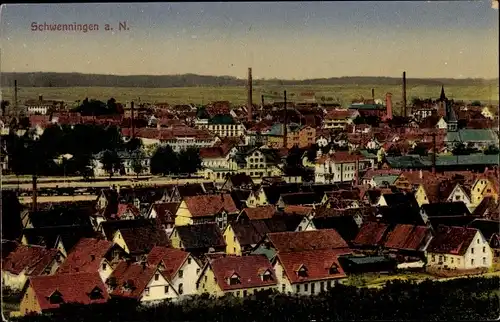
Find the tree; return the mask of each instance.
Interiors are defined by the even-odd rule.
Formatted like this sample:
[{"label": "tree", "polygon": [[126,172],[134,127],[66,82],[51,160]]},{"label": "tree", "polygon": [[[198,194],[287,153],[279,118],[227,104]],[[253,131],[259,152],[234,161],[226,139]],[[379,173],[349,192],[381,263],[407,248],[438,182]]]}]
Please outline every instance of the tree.
[{"label": "tree", "polygon": [[484,154],[488,155],[492,155],[499,154],[499,148],[494,145],[492,145],[488,146],[484,151]]},{"label": "tree", "polygon": [[23,129],[27,129],[31,127],[30,119],[27,117],[21,117],[19,121],[19,126]]},{"label": "tree", "polygon": [[188,149],[181,151],[178,156],[178,163],[179,167],[178,168],[180,173],[186,173],[190,174],[195,173],[202,168],[202,161],[199,154],[199,149],[189,148]]},{"label": "tree", "polygon": [[317,144],[311,144],[307,151],[307,158],[309,162],[313,162],[315,161],[317,156],[317,152],[319,148]]},{"label": "tree", "polygon": [[105,150],[102,154],[102,155],[100,160],[103,165],[103,169],[107,172],[108,172],[110,178],[112,177],[114,172],[116,171],[120,171],[122,164],[121,160],[118,155],[116,151],[112,150]]},{"label": "tree", "polygon": [[178,157],[169,144],[165,146],[158,146],[156,150],[151,158],[150,164],[151,168],[151,174],[158,174],[167,175],[173,173],[178,173]]},{"label": "tree", "polygon": [[139,138],[135,137],[133,137],[124,144],[126,150],[129,151],[135,151],[142,148],[143,145],[141,140]]},{"label": "tree", "polygon": [[418,143],[413,149],[411,152],[411,154],[415,154],[421,156],[427,156],[428,152],[428,150],[426,146],[422,144]]},{"label": "tree", "polygon": [[145,153],[141,150],[137,150],[131,153],[132,157],[132,163],[131,165],[134,172],[136,173],[138,179],[139,177],[139,176],[145,168],[143,164],[143,161],[145,157]]},{"label": "tree", "polygon": [[1,100],[0,107],[1,105],[2,116],[5,116],[5,112],[6,108],[10,105],[10,102],[5,100]]},{"label": "tree", "polygon": [[481,102],[477,100],[476,100],[472,102],[471,105],[472,106],[479,107],[481,106]]},{"label": "tree", "polygon": [[455,144],[452,150],[452,154],[455,155],[467,155],[469,154],[467,149],[464,143],[460,142]]},{"label": "tree", "polygon": [[366,124],[366,122],[364,118],[360,115],[359,115],[353,120],[353,124],[357,125]]}]

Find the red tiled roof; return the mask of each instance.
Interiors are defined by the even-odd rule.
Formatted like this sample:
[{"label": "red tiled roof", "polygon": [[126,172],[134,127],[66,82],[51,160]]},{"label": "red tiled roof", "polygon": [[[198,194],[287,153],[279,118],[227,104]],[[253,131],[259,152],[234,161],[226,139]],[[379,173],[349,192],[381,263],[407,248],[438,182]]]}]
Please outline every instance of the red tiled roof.
[{"label": "red tiled roof", "polygon": [[388,235],[387,240],[384,246],[388,248],[407,250],[419,250],[423,247],[427,237],[430,231],[430,228],[425,226],[418,226],[402,224],[398,224]]},{"label": "red tiled roof", "polygon": [[104,257],[114,244],[110,241],[91,238],[82,238],[71,250],[63,264],[58,268],[57,274],[71,274],[80,272],[91,273],[99,272],[98,271]]},{"label": "red tiled roof", "polygon": [[222,145],[224,146],[218,146],[202,148],[199,150],[199,154],[202,159],[205,158],[220,158],[225,157],[230,150],[230,148],[226,145]]},{"label": "red tiled roof", "polygon": [[[213,271],[218,284],[223,291],[250,288],[271,286],[276,285],[277,280],[271,264],[265,255],[249,255],[247,256],[228,256],[215,259],[209,264]],[[240,283],[233,285],[229,285],[229,278],[234,275],[238,275]],[[268,281],[263,281],[262,276],[266,271],[270,273],[271,279]]]},{"label": "red tiled roof", "polygon": [[[119,296],[140,299],[144,290],[151,280],[156,272],[160,272],[157,265],[150,265],[139,263],[135,263],[123,261],[118,264],[108,279],[107,284],[110,285],[112,290],[110,294],[113,296]],[[116,282],[116,285],[112,286],[110,281]],[[126,287],[128,283],[128,287]]]},{"label": "red tiled roof", "polygon": [[230,194],[215,194],[211,195],[202,195],[186,197],[185,196],[184,200],[190,212],[193,217],[201,217],[213,215],[217,213],[222,210],[224,210],[229,213],[237,213],[238,209],[235,204],[235,203]]},{"label": "red tiled roof", "polygon": [[324,119],[331,120],[342,120],[350,118],[354,115],[353,114],[352,110],[342,109],[336,109],[332,110],[328,110],[327,114],[324,117]]},{"label": "red tiled roof", "polygon": [[40,246],[19,244],[2,262],[2,270],[17,275],[24,271],[27,276],[35,276],[41,274],[46,267],[55,259],[59,251],[56,249],[47,249]]},{"label": "red tiled roof", "polygon": [[[50,303],[50,296],[57,291],[62,295],[62,299],[64,303],[80,303],[85,305],[97,303],[105,303],[110,298],[106,287],[102,281],[98,273],[79,273],[77,274],[68,274],[48,276],[43,276],[31,277],[29,281],[30,285],[33,289],[37,300],[42,310],[59,308],[59,304],[54,304]],[[90,294],[97,287],[101,292],[102,298],[93,300],[91,299]]]},{"label": "red tiled roof", "polygon": [[[283,268],[288,278],[291,283],[297,283],[311,281],[334,279],[347,277],[338,261],[338,255],[347,254],[350,252],[334,250],[309,250],[311,251],[306,251],[282,253],[278,253],[277,257]],[[302,267],[306,269],[308,275],[303,277],[298,275],[298,271]],[[330,269],[332,266],[336,266],[337,272],[330,274]]]},{"label": "red tiled roof", "polygon": [[157,217],[161,224],[165,225],[174,223],[174,217],[180,204],[179,202],[167,202],[163,203],[156,203],[152,204],[152,210],[155,210]]},{"label": "red tiled roof", "polygon": [[290,206],[285,206],[284,211],[285,214],[296,214],[304,216],[310,215],[312,213],[313,209],[313,207],[304,206],[296,205],[288,205]]},{"label": "red tiled roof", "polygon": [[436,230],[436,234],[431,241],[427,249],[427,252],[434,253],[443,253],[448,254],[463,255],[467,250],[469,246],[473,240],[478,230],[474,228],[470,228],[450,226],[439,226]]},{"label": "red tiled roof", "polygon": [[332,229],[323,229],[321,230],[293,232],[286,232],[272,233],[268,234],[269,240],[278,252],[293,252],[309,250],[328,249],[347,249],[348,245],[344,239],[340,236],[336,230]]},{"label": "red tiled roof", "polygon": [[370,221],[362,224],[358,233],[356,237],[353,241],[353,244],[360,246],[377,246],[381,244],[385,235],[388,230],[389,226],[386,224]]},{"label": "red tiled roof", "polygon": [[171,281],[187,259],[190,253],[177,249],[158,246],[155,246],[148,255],[147,259],[147,263],[151,265],[156,266],[163,262],[165,269],[162,273]]},{"label": "red tiled roof", "polygon": [[135,217],[139,217],[140,215],[140,213],[136,206],[135,206],[132,204],[118,204],[118,210],[117,208],[116,218],[120,218],[128,211]]},{"label": "red tiled roof", "polygon": [[272,218],[276,212],[276,208],[272,205],[268,205],[266,206],[261,206],[253,208],[247,208],[243,209],[243,211],[248,217],[251,220],[265,219]]}]

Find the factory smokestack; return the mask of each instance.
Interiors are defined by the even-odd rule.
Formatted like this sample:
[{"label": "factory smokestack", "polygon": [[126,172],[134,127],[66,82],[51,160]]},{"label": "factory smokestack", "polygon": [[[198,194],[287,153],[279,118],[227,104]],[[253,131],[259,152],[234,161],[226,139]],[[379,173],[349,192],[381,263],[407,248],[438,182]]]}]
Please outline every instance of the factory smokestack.
[{"label": "factory smokestack", "polygon": [[287,125],[288,121],[287,114],[287,100],[286,89],[284,92],[284,116],[283,135],[283,144],[284,148],[287,148]]},{"label": "factory smokestack", "polygon": [[403,75],[403,86],[402,90],[403,106],[403,116],[406,117],[407,115],[407,103],[406,86],[406,73],[404,70]]},{"label": "factory smokestack", "polygon": [[248,94],[247,101],[247,105],[248,121],[251,122],[253,118],[252,109],[253,106],[252,99],[253,90],[252,85],[252,68],[248,68],[248,80],[247,89],[248,91],[247,96]]},{"label": "factory smokestack", "polygon": [[373,87],[371,91],[372,95],[372,100],[375,101],[375,91]]},{"label": "factory smokestack", "polygon": [[386,111],[385,120],[388,120],[393,118],[392,111],[392,94],[390,93],[386,93]]}]

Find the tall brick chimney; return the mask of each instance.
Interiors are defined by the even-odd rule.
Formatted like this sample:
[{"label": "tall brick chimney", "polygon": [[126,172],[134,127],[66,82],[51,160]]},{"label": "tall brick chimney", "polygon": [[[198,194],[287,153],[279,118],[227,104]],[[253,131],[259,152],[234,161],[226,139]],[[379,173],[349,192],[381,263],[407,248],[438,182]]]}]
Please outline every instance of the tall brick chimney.
[{"label": "tall brick chimney", "polygon": [[403,102],[403,116],[406,117],[407,115],[407,103],[406,86],[406,73],[404,70],[403,75],[403,81],[402,96]]},{"label": "tall brick chimney", "polygon": [[371,90],[372,98],[372,100],[375,101],[375,90],[373,87]]},{"label": "tall brick chimney", "polygon": [[247,113],[248,121],[251,122],[253,118],[252,109],[253,102],[252,101],[253,88],[252,87],[252,68],[248,68],[248,75],[247,92],[248,90],[247,97]]},{"label": "tall brick chimney", "polygon": [[385,120],[392,119],[393,116],[392,111],[392,94],[390,93],[386,93],[386,111]]}]

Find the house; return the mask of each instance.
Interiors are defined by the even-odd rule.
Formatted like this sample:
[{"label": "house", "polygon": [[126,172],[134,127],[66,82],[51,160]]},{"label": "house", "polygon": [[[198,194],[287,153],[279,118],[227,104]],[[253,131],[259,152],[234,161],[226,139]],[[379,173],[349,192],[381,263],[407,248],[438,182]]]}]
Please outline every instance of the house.
[{"label": "house", "polygon": [[382,194],[377,205],[378,206],[385,206],[394,207],[400,205],[408,205],[413,207],[418,208],[418,204],[413,194],[409,193],[397,192],[399,193],[394,193]]},{"label": "house", "polygon": [[467,225],[468,228],[473,228],[477,229],[482,233],[484,237],[488,242],[493,252],[493,260],[496,264],[500,259],[500,233],[499,228],[500,222],[494,220],[490,220],[476,219]]},{"label": "house", "polygon": [[453,148],[456,144],[461,143],[465,144],[467,146],[471,146],[478,149],[484,149],[491,145],[498,147],[498,137],[492,129],[461,129],[455,132],[447,132],[445,139],[445,143],[449,148]]},{"label": "house", "polygon": [[322,202],[323,195],[316,194],[315,192],[299,192],[295,193],[289,193],[281,194],[276,206],[281,209],[285,208],[287,206],[294,205],[313,206],[318,205]]},{"label": "house", "polygon": [[467,207],[463,201],[457,202],[449,202],[426,204],[422,205],[421,210],[421,215],[423,219],[426,224],[428,222],[430,217],[457,217],[462,216],[466,217],[471,215]]},{"label": "house", "polygon": [[[499,187],[500,187],[498,178],[491,176],[481,176],[476,179],[471,188],[471,197],[472,207],[478,206],[481,202],[483,198],[488,196],[494,198],[495,201],[498,202],[500,190]],[[498,163],[498,156],[497,161]]]},{"label": "house", "polygon": [[253,253],[258,254],[262,253],[271,258],[278,252],[295,252],[311,250],[332,249],[349,252],[349,247],[345,240],[340,236],[338,232],[333,229],[325,229],[321,230],[315,230],[295,232],[285,232],[269,233],[254,249]]},{"label": "house", "polygon": [[237,151],[237,149],[227,144],[220,144],[220,145],[212,147],[203,148],[199,150],[199,154],[202,161],[202,165],[205,179],[214,180],[221,180],[225,178],[227,173],[231,173],[229,160]]},{"label": "house", "polygon": [[146,260],[149,265],[159,265],[165,279],[166,277],[181,298],[184,295],[192,295],[197,293],[196,284],[197,279],[201,271],[201,267],[197,260],[189,253],[178,249],[156,246],[151,251],[148,255]]},{"label": "house", "polygon": [[221,189],[222,190],[244,189],[250,189],[254,188],[254,183],[251,177],[247,175],[244,173],[238,173],[240,174],[231,175],[227,178]]},{"label": "house", "polygon": [[[117,151],[121,164],[121,168],[118,172],[123,175],[145,175],[150,174],[150,159],[146,154],[135,151],[133,152],[121,151]],[[110,175],[101,161],[104,155],[105,151],[102,151],[93,156],[93,167],[95,177],[106,177]],[[136,172],[137,168],[138,170],[140,165],[141,172]]]},{"label": "house", "polygon": [[170,235],[171,232],[175,223],[175,215],[180,205],[180,202],[165,202],[161,203],[156,203],[152,204],[148,213],[146,216],[147,219],[156,219],[160,226],[166,231],[167,235]]},{"label": "house", "polygon": [[120,297],[136,299],[142,304],[156,304],[164,300],[169,299],[174,300],[178,298],[178,293],[171,283],[162,269],[162,263],[149,263],[146,261],[137,262],[127,261],[122,261],[116,267],[106,282],[109,293],[112,297]]},{"label": "house", "polygon": [[[295,146],[300,148],[304,148],[309,146],[315,143],[316,129],[310,126],[306,125],[305,126],[294,123],[288,123],[287,126],[287,135],[286,133],[287,141],[286,148],[290,149]],[[278,149],[284,146],[284,124],[278,123],[273,125],[268,136],[268,146],[272,148]]]},{"label": "house", "polygon": [[[423,265],[423,261],[425,257],[424,253],[432,237],[432,233],[430,227],[413,225],[400,224],[395,226],[393,230],[389,232],[383,246],[391,255],[403,263],[408,262],[419,262]],[[404,263],[400,267],[401,268],[405,267]]]},{"label": "house", "polygon": [[232,218],[236,218],[239,211],[235,203],[230,194],[226,193],[222,193],[220,194],[202,195],[187,197],[184,198],[179,206],[175,216],[175,226],[179,226],[202,223],[215,222],[222,230]]},{"label": "house", "polygon": [[204,223],[202,224],[175,226],[170,237],[172,247],[180,249],[191,253],[198,258],[206,253],[213,252],[224,252],[226,247],[223,235],[218,225],[214,223]]},{"label": "house", "polygon": [[167,193],[167,195],[164,201],[167,202],[182,202],[183,198],[188,197],[207,194],[204,184],[194,183],[188,183],[181,185],[174,185]]},{"label": "house", "polygon": [[276,289],[277,283],[277,279],[270,262],[264,255],[249,255],[244,257],[236,256],[227,256],[218,258],[211,261],[207,262],[201,272],[197,282],[199,293],[206,293],[218,296],[229,294],[239,297],[245,297],[258,291]]},{"label": "house", "polygon": [[230,192],[231,196],[237,207],[240,210],[244,209],[246,206],[247,201],[252,191],[250,190],[245,190],[235,189]]},{"label": "house", "polygon": [[240,137],[245,133],[245,128],[243,124],[237,122],[231,115],[225,114],[218,114],[206,119],[197,119],[195,122],[196,127],[201,129],[205,129],[219,137]]},{"label": "house", "polygon": [[323,129],[345,129],[348,125],[352,124],[352,120],[359,114],[355,111],[343,109],[335,109],[331,110],[328,110],[323,118]]},{"label": "house", "polygon": [[321,250],[314,250],[278,253],[273,262],[274,270],[278,279],[278,289],[282,292],[309,295],[314,295],[331,288],[347,278],[338,260],[338,256],[344,254],[344,252],[330,249],[323,249]]},{"label": "house", "polygon": [[356,154],[352,154],[348,152],[342,151],[340,152],[336,152],[330,155],[323,155],[316,160],[314,172],[315,176],[314,182],[319,184],[342,182],[348,182],[357,181],[359,174],[359,172],[372,167],[372,161],[368,160],[361,156]]},{"label": "house", "polygon": [[137,259],[146,254],[155,246],[163,246],[167,247],[170,246],[170,241],[164,229],[155,224],[151,223],[141,226],[118,229],[114,235],[113,242],[120,246],[127,254]]},{"label": "house", "polygon": [[439,226],[436,230],[436,234],[432,239],[428,246],[426,255],[428,268],[461,269],[489,268],[492,264],[493,253],[486,239],[478,229],[472,228],[444,226]]},{"label": "house", "polygon": [[21,290],[25,284],[28,278],[43,275],[51,275],[55,273],[58,267],[62,263],[64,256],[56,249],[48,249],[38,246],[24,245],[18,244],[6,257],[2,259],[2,286],[15,290]]},{"label": "house", "polygon": [[244,173],[253,178],[261,178],[265,176],[279,176],[283,174],[280,168],[283,163],[283,156],[280,150],[262,147],[253,147],[248,148],[246,147],[241,149],[229,159],[230,169],[233,173]]},{"label": "house", "polygon": [[98,272],[103,282],[105,282],[116,265],[118,261],[126,257],[126,252],[117,245],[109,241],[90,238],[82,238],[72,249],[65,260],[59,267],[56,274],[94,273]]},{"label": "house", "polygon": [[109,296],[106,287],[97,272],[93,273],[83,273],[67,274],[48,276],[35,276],[30,278],[23,289],[19,315],[23,316],[35,313],[41,314],[50,312],[59,308],[62,304],[75,303],[86,305],[107,303]]},{"label": "house", "polygon": [[271,205],[275,205],[278,201],[281,195],[285,193],[295,193],[300,192],[300,185],[296,184],[274,184],[276,185],[262,186],[257,190],[251,192],[248,198],[247,203],[247,207],[251,208],[259,206]]},{"label": "house", "polygon": [[474,217],[481,218],[497,220],[500,219],[500,210],[499,208],[500,204],[493,199],[495,198],[487,196],[489,197],[484,197],[481,202],[477,207],[475,207],[472,214]]}]

